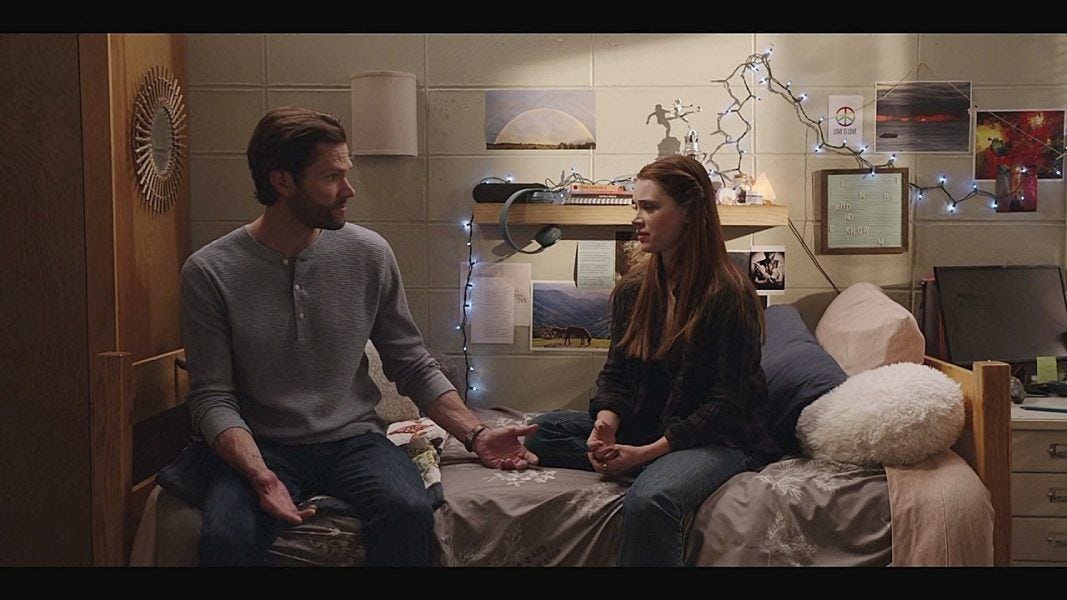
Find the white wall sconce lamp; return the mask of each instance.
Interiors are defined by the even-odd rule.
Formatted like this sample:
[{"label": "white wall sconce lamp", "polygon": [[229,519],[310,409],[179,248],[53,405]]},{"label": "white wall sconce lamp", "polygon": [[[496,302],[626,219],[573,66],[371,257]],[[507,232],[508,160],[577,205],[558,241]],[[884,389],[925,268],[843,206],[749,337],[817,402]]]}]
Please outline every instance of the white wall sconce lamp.
[{"label": "white wall sconce lamp", "polygon": [[396,71],[374,71],[354,74],[350,79],[352,132],[349,144],[351,154],[355,156],[381,155],[390,156],[418,156],[417,127],[416,76],[411,73]]}]

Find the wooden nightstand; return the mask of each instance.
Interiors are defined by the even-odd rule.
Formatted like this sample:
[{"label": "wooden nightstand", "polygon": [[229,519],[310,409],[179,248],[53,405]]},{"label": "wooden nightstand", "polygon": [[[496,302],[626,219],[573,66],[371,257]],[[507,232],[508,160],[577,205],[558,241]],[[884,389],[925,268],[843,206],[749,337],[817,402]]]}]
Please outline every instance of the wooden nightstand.
[{"label": "wooden nightstand", "polygon": [[[1012,463],[1012,533],[1011,556],[1013,565],[1042,566],[1067,566],[1067,413],[1025,410],[1013,404],[1011,457]],[[1067,408],[1067,398],[1027,398],[1023,405],[1040,405]]]}]

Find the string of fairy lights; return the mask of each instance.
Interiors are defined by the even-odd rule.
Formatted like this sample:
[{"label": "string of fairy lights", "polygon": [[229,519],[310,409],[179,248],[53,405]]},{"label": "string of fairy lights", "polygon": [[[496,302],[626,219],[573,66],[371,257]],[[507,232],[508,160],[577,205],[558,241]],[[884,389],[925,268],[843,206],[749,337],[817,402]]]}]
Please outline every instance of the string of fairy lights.
[{"label": "string of fairy lights", "polygon": [[[892,154],[884,164],[874,164],[864,156],[870,146],[849,147],[844,141],[840,144],[830,144],[823,129],[824,115],[816,119],[809,116],[803,105],[808,96],[804,93],[795,93],[790,79],[783,84],[774,74],[771,65],[773,44],[763,52],[750,55],[725,79],[710,80],[714,83],[723,84],[732,101],[723,111],[717,114],[716,129],[709,135],[723,138],[707,156],[705,162],[713,167],[709,172],[714,176],[718,176],[725,186],[732,177],[743,173],[741,166],[745,150],[742,143],[752,129],[752,124],[744,117],[743,108],[751,101],[760,102],[763,98],[755,92],[760,87],[787,100],[794,109],[800,122],[814,132],[817,140],[813,148],[814,153],[830,152],[851,157],[863,168],[869,169],[872,175],[879,169],[895,167],[896,154]],[[959,204],[975,197],[986,197],[992,199],[990,208],[997,211],[997,198],[993,193],[978,189],[978,181],[972,182],[972,190],[957,199],[946,187],[947,177],[940,174],[938,184],[925,186],[908,181],[909,188],[917,192],[916,200],[922,201],[926,192],[939,191],[947,198],[946,211],[953,214]],[[1036,138],[993,112],[989,112],[990,116],[1036,143],[1057,154],[1053,163],[1067,155],[1067,151],[1055,148]],[[724,169],[714,157],[723,149],[730,146],[736,150],[737,162],[736,167]],[[744,125],[744,131],[736,137],[730,135],[723,127],[723,120],[734,114]],[[738,85],[743,86],[744,92],[734,91]],[[970,101],[970,97],[961,91],[957,91]],[[1062,175],[1060,170],[1056,169],[1056,175]],[[739,79],[740,84],[732,82]]]},{"label": "string of fairy lights", "polygon": [[[773,44],[763,52],[751,54],[725,78],[710,81],[723,85],[732,102],[716,115],[716,128],[709,135],[721,139],[710,152],[700,152],[697,158],[709,166],[709,176],[718,177],[724,186],[730,186],[737,177],[746,175],[741,167],[745,153],[744,141],[752,130],[752,124],[744,115],[744,108],[750,102],[763,100],[756,90],[763,89],[788,101],[802,124],[812,131],[817,138],[812,151],[817,154],[827,152],[850,157],[873,176],[880,169],[893,168],[898,157],[893,152],[885,163],[875,164],[867,158],[868,145],[850,147],[846,141],[839,144],[829,144],[823,127],[826,117],[811,118],[803,104],[809,95],[794,92],[791,79],[783,83],[774,75],[771,64]],[[473,241],[474,213],[462,225],[466,231],[467,261],[467,275],[464,283],[462,321],[455,327],[462,333],[465,364],[465,402],[469,392],[478,392],[480,387],[470,378],[476,371],[470,352],[467,330],[474,286],[474,269],[479,261],[474,258]],[[992,200],[990,208],[997,211],[997,195],[978,188],[977,181],[972,182],[972,190],[958,198],[946,187],[947,177],[941,174],[936,185],[924,185],[908,182],[909,189],[916,191],[916,201],[922,201],[928,192],[939,192],[947,199],[946,212],[954,213],[960,203],[976,197],[986,197]],[[561,172],[559,181],[543,180],[548,191],[558,191],[573,183],[633,183],[634,174],[607,180],[589,180],[572,168],[569,173]],[[1057,154],[1052,160],[1053,165],[1067,155],[1067,150],[1052,147],[993,112],[987,113],[1021,135]],[[788,220],[790,229],[818,269],[836,291],[840,291],[816,259],[793,222]],[[722,150],[732,147],[738,159],[735,166],[726,169],[715,158]],[[675,100],[675,117],[689,123],[685,116],[701,110],[699,106],[681,104],[680,100]],[[724,129],[724,121],[735,116],[745,127],[741,134],[733,136]],[[514,178],[509,174],[504,178],[492,176],[482,179],[480,183],[512,183]],[[691,129],[686,135],[688,145],[690,135],[697,133]],[[891,93],[906,77],[886,92]],[[1055,169],[1056,175],[1062,175],[1061,170]],[[956,90],[962,95],[970,99],[964,92]]]},{"label": "string of fairy lights", "polygon": [[[461,223],[466,235],[467,259],[467,274],[463,285],[462,314],[462,322],[454,327],[462,334],[462,347],[465,365],[465,381],[464,400],[467,401],[469,392],[478,392],[479,388],[476,383],[472,383],[471,377],[476,371],[470,350],[470,344],[467,335],[467,326],[469,322],[469,312],[472,308],[472,298],[475,285],[474,270],[479,261],[474,258],[473,233],[474,213],[469,218]],[[627,175],[609,179],[593,180],[585,177],[572,167],[569,172],[562,171],[558,182],[546,177],[544,184],[549,191],[560,191],[573,183],[590,184],[608,184],[633,183],[634,175]],[[484,178],[478,183],[513,183],[514,177],[509,174],[502,178],[494,176]]]},{"label": "string of fairy lights", "polygon": [[455,327],[461,332],[463,339],[462,348],[465,360],[464,383],[465,381],[464,398],[465,404],[468,399],[468,391],[478,391],[470,382],[470,374],[476,371],[470,356],[467,335],[468,313],[471,306],[471,291],[474,286],[472,282],[474,267],[477,263],[473,256],[473,228],[474,214],[472,213],[470,219],[463,223],[467,233],[467,239],[466,243],[468,254],[467,258],[468,266],[464,290],[462,313],[462,322]]}]

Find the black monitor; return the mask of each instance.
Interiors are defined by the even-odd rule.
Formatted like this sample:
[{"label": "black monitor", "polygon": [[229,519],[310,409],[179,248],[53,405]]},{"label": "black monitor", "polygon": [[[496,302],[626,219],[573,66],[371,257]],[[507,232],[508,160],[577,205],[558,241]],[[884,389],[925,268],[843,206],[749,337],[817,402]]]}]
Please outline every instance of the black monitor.
[{"label": "black monitor", "polygon": [[1067,358],[1067,310],[1062,273],[1059,266],[962,266],[958,267],[934,267],[949,362],[966,366],[977,360],[998,360],[1011,363],[1033,362],[1037,356],[1051,356],[1061,359]]}]

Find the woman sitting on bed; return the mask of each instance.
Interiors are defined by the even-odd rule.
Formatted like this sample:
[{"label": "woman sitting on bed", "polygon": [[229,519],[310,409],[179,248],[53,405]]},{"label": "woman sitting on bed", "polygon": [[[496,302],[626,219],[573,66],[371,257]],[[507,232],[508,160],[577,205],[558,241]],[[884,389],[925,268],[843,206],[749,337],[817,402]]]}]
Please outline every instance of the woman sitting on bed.
[{"label": "woman sitting on bed", "polygon": [[562,411],[544,414],[534,420],[541,428],[525,442],[545,466],[593,470],[608,476],[636,476],[624,500],[624,529],[619,565],[682,566],[684,548],[683,518],[737,472],[759,469],[780,454],[768,432],[766,422],[767,387],[761,365],[762,309],[752,284],[728,259],[711,182],[703,165],[689,157],[673,155],[648,164],[638,173],[634,195],[636,239],[646,256],[617,285],[612,297],[611,346],[588,412]]}]

